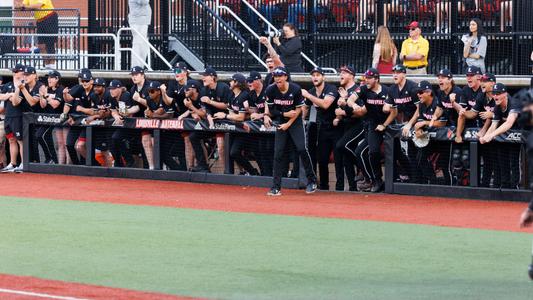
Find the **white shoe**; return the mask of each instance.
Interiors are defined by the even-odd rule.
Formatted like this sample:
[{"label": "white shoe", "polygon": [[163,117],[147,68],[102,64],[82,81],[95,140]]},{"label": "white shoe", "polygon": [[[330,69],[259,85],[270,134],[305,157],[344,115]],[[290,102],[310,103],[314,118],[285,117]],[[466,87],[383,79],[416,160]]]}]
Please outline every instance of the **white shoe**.
[{"label": "white shoe", "polygon": [[14,168],[14,172],[17,173],[22,173],[23,171],[23,164],[21,163],[18,167]]},{"label": "white shoe", "polygon": [[11,163],[0,171],[3,173],[5,173],[14,172],[14,171],[16,167],[14,167]]}]

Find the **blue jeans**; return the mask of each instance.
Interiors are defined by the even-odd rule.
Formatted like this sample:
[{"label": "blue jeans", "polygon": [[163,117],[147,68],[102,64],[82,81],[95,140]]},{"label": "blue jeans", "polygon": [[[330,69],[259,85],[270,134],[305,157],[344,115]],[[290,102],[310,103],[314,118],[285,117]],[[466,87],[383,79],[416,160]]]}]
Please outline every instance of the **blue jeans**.
[{"label": "blue jeans", "polygon": [[[288,22],[293,24],[299,29],[305,28],[305,21],[300,23],[300,18],[302,15],[305,19],[307,16],[307,8],[303,6],[304,5],[300,3],[296,3],[298,4],[293,4],[289,5],[288,10],[288,16],[287,18]],[[318,15],[326,13],[326,8],[322,6],[315,6],[313,12],[315,17]],[[313,27],[311,30],[314,31],[316,27],[316,21],[312,21]]]}]

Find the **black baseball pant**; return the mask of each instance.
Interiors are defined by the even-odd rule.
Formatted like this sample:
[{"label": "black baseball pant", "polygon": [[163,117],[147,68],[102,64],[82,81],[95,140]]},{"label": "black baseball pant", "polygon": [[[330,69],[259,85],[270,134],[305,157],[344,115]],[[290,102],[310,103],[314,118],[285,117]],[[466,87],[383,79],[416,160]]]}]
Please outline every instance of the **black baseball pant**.
[{"label": "black baseball pant", "polygon": [[[54,163],[58,163],[57,155],[55,149],[53,138],[53,126],[39,126],[35,129],[34,136],[38,143],[33,143],[34,147],[37,147],[37,145],[40,145],[43,151],[45,158],[45,162],[53,161]],[[39,161],[39,155],[38,148],[36,152],[37,156],[32,159],[38,161]]]},{"label": "black baseball pant", "polygon": [[231,134],[231,140],[230,157],[241,167],[247,172],[252,175],[258,175],[257,170],[253,167],[248,159],[243,156],[242,151],[250,148],[251,144],[251,140],[247,136],[236,134]]},{"label": "black baseball pant", "polygon": [[202,145],[202,141],[206,139],[213,138],[215,134],[207,132],[195,131],[190,133],[189,138],[190,141],[192,145],[197,163],[197,166],[201,168],[208,169],[208,165],[204,153]]},{"label": "black baseball pant", "polygon": [[[171,170],[177,170],[186,171],[187,167],[185,153],[185,145],[183,137],[181,136],[181,132],[173,131],[161,131],[160,147],[161,155],[161,162],[167,166]],[[179,164],[174,158],[174,156],[178,158]]]},{"label": "black baseball pant", "polygon": [[[335,151],[341,153],[342,153],[342,161],[350,189],[354,190],[356,186],[355,178],[356,176],[355,168],[356,162],[356,157],[355,150],[359,144],[363,141],[365,136],[364,132],[364,128],[361,122],[354,124],[344,124],[344,132],[339,139],[336,144]],[[339,171],[338,175],[337,182],[344,182],[344,173]]]},{"label": "black baseball pant", "polygon": [[111,136],[111,145],[110,149],[114,159],[114,167],[123,167],[125,166],[130,167],[134,165],[134,160],[133,155],[131,149],[133,138],[138,137],[138,133],[132,130],[124,129],[116,129]]},{"label": "black baseball pant", "polygon": [[512,189],[518,189],[520,181],[520,158],[521,144],[509,143],[501,142],[503,143],[494,143],[495,148],[497,152],[496,161],[499,167],[500,171],[500,178],[501,188]]},{"label": "black baseball pant", "polygon": [[66,141],[66,147],[71,160],[74,165],[77,165],[84,164],[84,159],[82,158],[78,158],[78,154],[76,150],[76,143],[81,136],[82,138],[82,132],[84,138],[85,128],[79,127],[71,127],[68,133]]},{"label": "black baseball pant", "polygon": [[344,186],[343,151],[335,146],[342,135],[342,129],[333,126],[329,124],[318,124],[318,142],[317,149],[320,184],[319,185],[320,189],[325,190],[329,190],[329,160],[331,152],[333,152],[336,177],[336,190],[344,190]]},{"label": "black baseball pant", "polygon": [[277,189],[281,189],[281,181],[283,170],[283,163],[285,159],[285,156],[289,154],[286,150],[286,146],[289,139],[293,141],[297,152],[302,162],[308,182],[308,184],[316,182],[316,176],[313,170],[310,156],[307,147],[305,129],[301,118],[297,118],[291,126],[285,131],[277,130],[275,134],[274,157],[274,168],[273,188]]}]

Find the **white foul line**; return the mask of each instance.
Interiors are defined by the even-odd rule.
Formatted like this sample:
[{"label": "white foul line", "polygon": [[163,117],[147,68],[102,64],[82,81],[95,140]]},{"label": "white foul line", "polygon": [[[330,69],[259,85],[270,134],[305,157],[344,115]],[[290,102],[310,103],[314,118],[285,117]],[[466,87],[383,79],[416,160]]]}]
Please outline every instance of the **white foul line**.
[{"label": "white foul line", "polygon": [[29,292],[22,291],[16,290],[4,289],[0,288],[0,293],[16,294],[20,295],[36,297],[41,298],[55,299],[64,300],[87,300],[89,299],[76,298],[72,297],[58,296],[46,294]]}]

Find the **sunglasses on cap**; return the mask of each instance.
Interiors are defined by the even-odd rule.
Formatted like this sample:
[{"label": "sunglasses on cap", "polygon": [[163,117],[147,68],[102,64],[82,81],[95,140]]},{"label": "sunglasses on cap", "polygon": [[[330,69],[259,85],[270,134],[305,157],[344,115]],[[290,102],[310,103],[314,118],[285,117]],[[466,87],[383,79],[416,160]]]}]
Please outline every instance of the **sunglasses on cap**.
[{"label": "sunglasses on cap", "polygon": [[88,83],[92,80],[81,80],[82,83]]},{"label": "sunglasses on cap", "polygon": [[417,92],[417,95],[419,95],[423,94],[427,92],[428,92],[432,91],[427,89],[426,90],[422,90]]},{"label": "sunglasses on cap", "polygon": [[178,68],[174,70],[174,72],[176,75],[184,73],[185,71],[179,68]]}]

